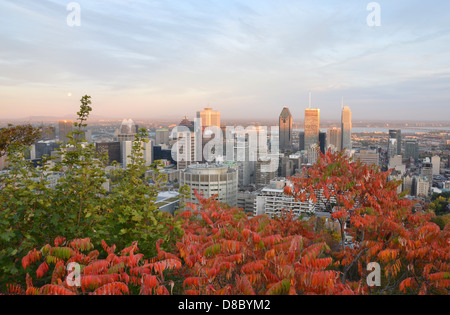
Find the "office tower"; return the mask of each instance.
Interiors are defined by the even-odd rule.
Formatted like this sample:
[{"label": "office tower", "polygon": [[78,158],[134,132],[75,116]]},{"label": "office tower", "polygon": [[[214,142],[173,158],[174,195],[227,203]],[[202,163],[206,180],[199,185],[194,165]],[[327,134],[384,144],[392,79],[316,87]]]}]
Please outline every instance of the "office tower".
[{"label": "office tower", "polygon": [[394,167],[399,166],[403,164],[402,161],[402,156],[400,155],[396,155],[391,158],[390,157],[389,164],[388,168],[391,169],[396,168]]},{"label": "office tower", "polygon": [[320,148],[317,144],[313,144],[306,150],[307,152],[307,156],[308,164],[316,164],[320,155]]},{"label": "office tower", "polygon": [[293,118],[288,108],[284,107],[280,115],[279,120],[279,134],[280,152],[290,152],[292,149],[292,140],[293,122]]},{"label": "office tower", "polygon": [[249,142],[241,143],[237,142],[234,147],[234,155],[238,169],[238,178],[239,186],[242,187],[248,186],[254,183],[255,171],[256,166],[256,162],[250,160],[250,153]]},{"label": "office tower", "polygon": [[379,152],[376,151],[378,150],[359,150],[361,151],[355,153],[354,155],[354,159],[355,161],[359,160],[363,163],[367,164],[368,165],[374,165],[379,166],[380,158]]},{"label": "office tower", "polygon": [[73,123],[74,122],[65,120],[63,121],[59,121],[59,142],[66,144],[68,143],[69,139],[67,136],[73,131]]},{"label": "office tower", "polygon": [[430,189],[432,187],[433,183],[433,166],[431,162],[430,162],[428,158],[422,165],[421,175],[425,178],[424,179],[428,181]]},{"label": "office tower", "polygon": [[299,133],[299,150],[301,151],[305,150],[305,133],[306,132],[302,131],[300,132]]},{"label": "office tower", "polygon": [[272,171],[267,172],[265,168],[269,168],[271,164],[271,160],[269,158],[265,159],[264,158],[260,158],[256,163],[255,174],[255,183],[257,187],[257,188],[261,188],[269,184],[271,180],[275,178],[277,176],[278,170]]},{"label": "office tower", "polygon": [[180,123],[179,126],[183,126],[189,128],[193,133],[194,129],[194,121],[190,121],[188,117],[186,116],[185,116]]},{"label": "office tower", "polygon": [[405,158],[409,159],[412,158],[417,162],[419,158],[419,146],[417,140],[406,140],[405,143]]},{"label": "office tower", "polygon": [[[131,141],[122,141],[123,142],[120,142],[121,156],[121,160],[122,166],[125,170],[133,160],[130,157],[132,153],[133,142]],[[153,162],[153,146],[151,141],[147,142],[142,142],[142,147],[141,152],[142,156],[145,161],[145,166],[150,166]]]},{"label": "office tower", "polygon": [[221,122],[220,113],[219,111],[215,111],[211,108],[206,108],[202,111],[197,112],[197,118],[201,118],[202,120],[202,127],[208,127],[212,126],[221,127]]},{"label": "office tower", "polygon": [[398,152],[397,139],[395,138],[389,138],[388,143],[388,148],[387,152],[388,158],[389,159],[399,154],[396,153]]},{"label": "office tower", "polygon": [[312,109],[310,108],[305,110],[305,150],[307,150],[313,145],[319,145],[320,113],[320,109]]},{"label": "office tower", "polygon": [[440,173],[440,168],[441,158],[438,156],[433,156],[431,160],[432,166],[432,175],[439,175]]},{"label": "office tower", "polygon": [[333,129],[328,129],[327,134],[327,149],[330,149],[335,152],[336,151],[340,151],[341,147],[342,136],[341,135],[341,129],[335,128],[331,128]]},{"label": "office tower", "polygon": [[196,163],[196,140],[195,127],[194,122],[190,121],[187,117],[183,117],[185,118],[180,122],[179,127],[185,127],[186,131],[175,133],[172,129],[172,137],[176,142],[177,147],[176,153],[177,169],[180,170],[186,169],[190,165]]},{"label": "office tower", "polygon": [[114,162],[121,163],[122,161],[121,159],[120,142],[108,142],[106,143],[96,143],[96,149],[99,154],[106,154],[108,155],[109,165],[110,165]]},{"label": "office tower", "polygon": [[345,106],[342,110],[341,125],[341,149],[344,150],[348,151],[352,150],[352,116],[351,111],[349,107]]},{"label": "office tower", "polygon": [[173,160],[172,155],[172,151],[169,149],[164,149],[160,146],[153,146],[153,159],[154,161],[163,160],[170,162],[170,164],[176,164],[175,160]]},{"label": "office tower", "polygon": [[58,150],[60,146],[58,143],[52,142],[39,142],[35,144],[36,152],[36,159],[40,159],[44,156],[51,156],[52,152]]},{"label": "office tower", "polygon": [[279,175],[281,177],[290,177],[294,175],[295,169],[295,161],[288,156],[284,156],[280,158],[280,162]]},{"label": "office tower", "polygon": [[180,186],[187,185],[190,189],[190,197],[184,200],[186,203],[200,204],[195,195],[195,191],[207,198],[217,195],[217,200],[233,207],[237,206],[238,178],[238,172],[235,168],[222,165],[212,164],[205,163],[207,164],[195,164],[191,165],[186,169],[180,172]]},{"label": "office tower", "polygon": [[155,141],[155,145],[169,145],[169,130],[167,129],[158,129],[157,131],[156,129]]},{"label": "office tower", "polygon": [[401,130],[389,130],[389,139],[396,139],[395,145],[393,142],[389,141],[388,144],[388,151],[390,150],[389,145],[391,145],[395,147],[396,148],[392,148],[392,152],[395,152],[394,156],[395,155],[402,155],[402,139]]},{"label": "office tower", "polygon": [[450,155],[448,155],[447,166],[447,168],[450,168]]},{"label": "office tower", "polygon": [[324,155],[326,151],[327,141],[327,133],[321,131],[319,134],[319,146],[320,150]]},{"label": "office tower", "polygon": [[40,140],[45,141],[57,140],[56,139],[56,132],[55,127],[51,126],[46,126],[42,127],[41,137]]},{"label": "office tower", "polygon": [[136,132],[136,126],[133,120],[130,119],[126,120],[125,118],[121,124],[120,129],[119,127],[118,140],[120,142],[129,141],[133,141],[135,140]]}]

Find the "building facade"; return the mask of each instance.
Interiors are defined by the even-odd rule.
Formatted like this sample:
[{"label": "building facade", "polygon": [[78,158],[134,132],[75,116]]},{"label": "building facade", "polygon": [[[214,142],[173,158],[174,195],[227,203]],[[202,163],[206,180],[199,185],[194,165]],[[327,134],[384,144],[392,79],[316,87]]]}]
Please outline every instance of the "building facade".
[{"label": "building facade", "polygon": [[305,138],[304,142],[305,150],[307,150],[313,145],[319,145],[320,120],[320,110],[318,109],[306,109],[305,112]]},{"label": "building facade", "polygon": [[280,152],[290,152],[292,149],[292,142],[293,122],[293,118],[288,108],[284,107],[281,114],[280,113],[279,122],[279,136]]},{"label": "building facade", "polygon": [[352,149],[352,114],[350,108],[346,106],[342,109],[341,126],[341,148],[342,150],[351,151]]},{"label": "building facade", "polygon": [[233,207],[237,206],[238,180],[238,170],[235,168],[217,164],[193,164],[186,169],[180,172],[180,186],[187,185],[190,189],[190,196],[185,202],[196,204],[200,204],[195,195],[195,191],[207,198],[217,195],[217,200]]}]

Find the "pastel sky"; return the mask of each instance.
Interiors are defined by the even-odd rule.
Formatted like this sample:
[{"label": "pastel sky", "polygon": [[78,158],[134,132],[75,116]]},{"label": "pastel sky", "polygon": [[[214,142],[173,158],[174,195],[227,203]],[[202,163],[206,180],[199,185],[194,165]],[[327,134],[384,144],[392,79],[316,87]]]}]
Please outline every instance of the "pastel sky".
[{"label": "pastel sky", "polygon": [[295,120],[302,120],[308,101],[308,90],[312,91],[313,107],[319,107],[323,119],[340,119],[341,97],[352,110],[354,119],[405,120],[450,120],[450,0],[392,0],[378,1],[381,7],[381,26],[371,28],[367,23],[367,0],[157,0],[78,0],[81,10],[81,26],[70,27],[67,22],[69,0],[1,0],[0,7],[0,118],[19,118],[31,116],[61,116],[76,113],[82,95],[92,95],[94,115],[115,118],[161,118],[193,116],[197,110],[209,106],[221,111],[223,119],[242,118],[276,118],[284,106],[288,106]]}]

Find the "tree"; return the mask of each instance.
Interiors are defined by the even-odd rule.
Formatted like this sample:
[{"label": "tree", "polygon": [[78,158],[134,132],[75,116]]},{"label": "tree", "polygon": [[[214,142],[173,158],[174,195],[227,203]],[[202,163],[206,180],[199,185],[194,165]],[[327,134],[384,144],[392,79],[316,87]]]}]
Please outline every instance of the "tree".
[{"label": "tree", "polygon": [[[57,157],[44,157],[40,166],[36,168],[24,158],[28,146],[19,141],[8,144],[9,171],[1,175],[0,194],[0,284],[10,283],[13,278],[19,278],[23,271],[20,267],[20,258],[33,248],[45,244],[62,235],[68,239],[91,238],[95,243],[104,240],[126,248],[138,240],[147,255],[155,254],[155,242],[160,238],[165,241],[164,246],[173,248],[176,238],[183,233],[172,216],[159,212],[155,205],[156,197],[163,182],[163,177],[158,173],[156,183],[150,185],[143,176],[148,168],[145,164],[141,148],[142,141],[146,141],[142,132],[138,134],[133,146],[132,161],[131,166],[126,170],[119,170],[113,174],[112,179],[105,169],[109,157],[99,155],[94,145],[86,142],[83,131],[87,126],[86,122],[92,109],[90,96],[82,96],[78,119],[74,124],[75,129],[68,137],[68,143],[60,147]],[[106,190],[104,184],[111,179],[113,186],[111,193]]]},{"label": "tree", "polygon": [[[398,181],[387,182],[388,172],[383,173],[376,169],[351,160],[343,154],[328,152],[319,159],[318,163],[308,170],[305,177],[294,179],[294,191],[287,191],[300,199],[311,198],[317,201],[320,197],[329,200],[334,196],[337,202],[332,215],[343,227],[343,222],[349,222],[346,231],[342,228],[342,235],[347,234],[354,240],[355,246],[351,248],[342,247],[342,250],[334,254],[336,258],[335,266],[340,267],[343,275],[342,280],[345,285],[350,276],[362,285],[368,273],[366,266],[371,262],[379,262],[384,271],[383,287],[371,291],[378,293],[397,293],[404,292],[425,294],[429,293],[448,294],[450,283],[449,277],[450,265],[449,239],[450,225],[446,226],[442,232],[436,224],[430,222],[434,215],[429,213],[413,213],[413,203],[397,194]],[[323,196],[318,196],[317,192],[323,192]]]},{"label": "tree", "polygon": [[17,126],[9,125],[5,128],[0,128],[0,157],[4,156],[8,150],[9,146],[13,144],[18,144],[26,146],[29,146],[36,142],[41,136],[41,130],[37,129],[30,125],[21,125]]},{"label": "tree", "polygon": [[[108,240],[121,247],[128,246],[135,240],[139,240],[142,250],[147,254],[154,254],[154,243],[161,238],[167,246],[174,243],[176,238],[183,234],[180,225],[175,221],[171,215],[161,212],[155,205],[157,198],[162,186],[166,183],[167,178],[158,171],[159,162],[147,167],[143,154],[143,144],[148,142],[145,129],[141,129],[136,135],[135,139],[132,144],[132,150],[129,157],[130,161],[126,169],[118,168],[111,174],[111,179],[112,190],[108,197],[108,209],[104,216],[105,225],[109,227],[107,237]],[[153,182],[151,183],[145,177],[146,173],[149,169],[153,170]]]},{"label": "tree", "polygon": [[332,260],[327,254],[330,248],[324,243],[318,241],[306,223],[295,219],[288,213],[274,219],[264,216],[249,218],[241,210],[224,206],[213,198],[203,199],[197,194],[201,205],[188,204],[189,209],[178,215],[184,222],[185,234],[177,244],[179,257],[184,261],[182,284],[183,289],[182,294],[191,295],[220,295],[224,294],[251,295],[314,294],[332,294],[357,293],[349,287],[341,284],[339,277],[339,272],[331,270]]}]

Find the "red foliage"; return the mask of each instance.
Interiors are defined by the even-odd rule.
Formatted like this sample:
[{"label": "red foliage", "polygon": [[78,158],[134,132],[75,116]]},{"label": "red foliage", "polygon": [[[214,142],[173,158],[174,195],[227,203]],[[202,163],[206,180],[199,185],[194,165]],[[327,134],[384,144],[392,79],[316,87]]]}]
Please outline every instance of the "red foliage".
[{"label": "red foliage", "polygon": [[[174,252],[161,251],[161,240],[156,243],[157,256],[147,260],[139,251],[137,241],[116,254],[116,247],[102,242],[103,254],[96,250],[89,239],[79,239],[68,242],[63,238],[56,238],[54,247],[46,245],[40,250],[32,250],[21,260],[25,270],[38,262],[36,283],[51,282],[40,287],[33,283],[31,276],[27,275],[27,290],[14,286],[9,286],[9,294],[73,294],[118,295],[126,294],[163,295],[173,294],[198,295],[226,295],[334,294],[344,295],[365,294],[373,291],[366,284],[366,265],[371,262],[378,262],[382,267],[386,289],[380,288],[377,292],[390,291],[425,294],[448,294],[450,285],[450,224],[442,231],[430,221],[432,215],[425,213],[414,213],[411,202],[397,195],[397,182],[387,182],[388,174],[349,159],[343,153],[328,153],[320,158],[317,164],[306,170],[302,178],[292,178],[294,185],[285,191],[303,201],[309,199],[331,205],[332,217],[340,223],[342,235],[353,237],[355,246],[351,248],[343,246],[341,250],[332,252],[321,236],[314,234],[308,224],[295,218],[288,213],[273,219],[266,216],[247,217],[241,210],[224,206],[212,198],[204,199],[199,196],[199,205],[188,204],[188,209],[176,217],[186,233],[178,240]],[[67,265],[73,261],[82,265],[80,287],[69,287]]]}]

